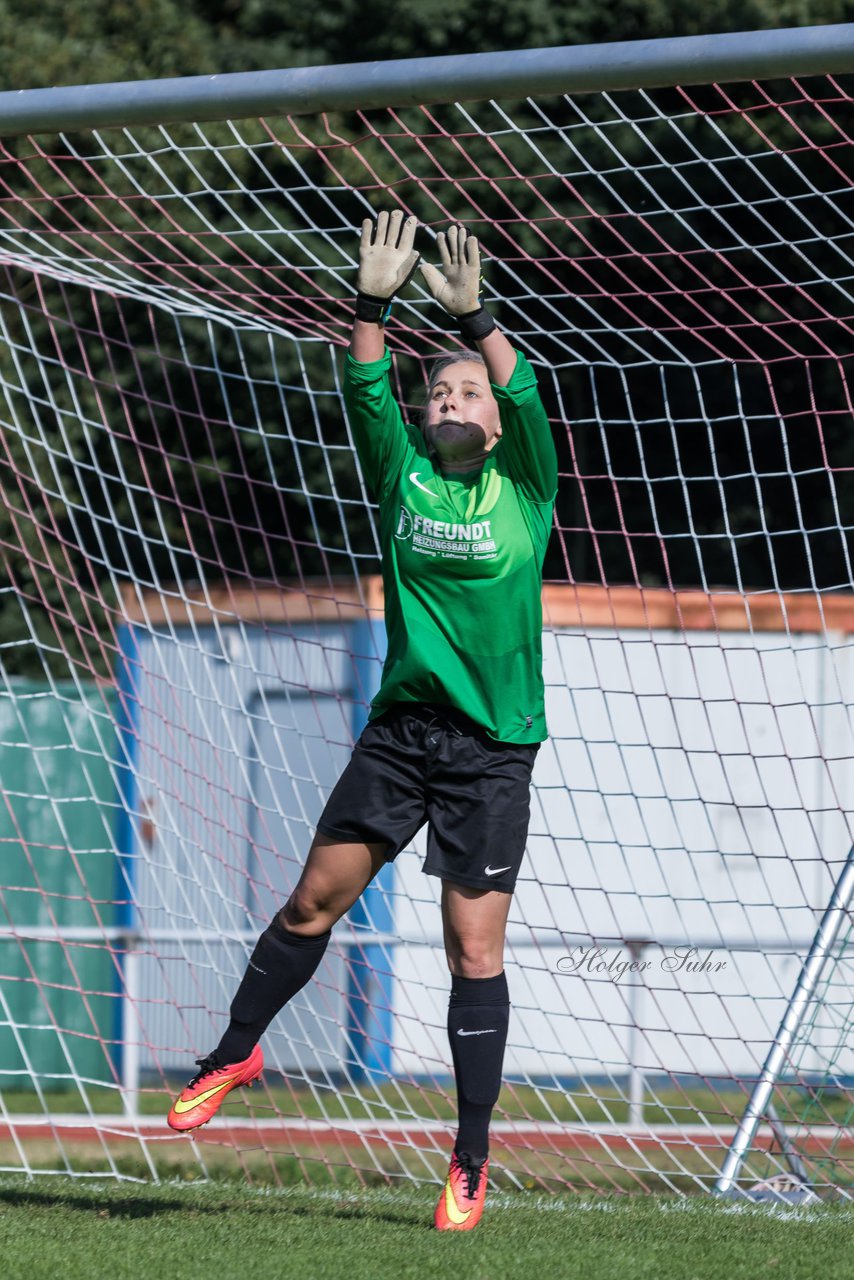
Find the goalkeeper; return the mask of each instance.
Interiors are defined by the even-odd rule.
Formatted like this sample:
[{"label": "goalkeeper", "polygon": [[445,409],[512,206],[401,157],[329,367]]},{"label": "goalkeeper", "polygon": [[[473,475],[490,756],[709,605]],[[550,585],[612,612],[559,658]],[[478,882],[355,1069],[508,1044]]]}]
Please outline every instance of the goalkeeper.
[{"label": "goalkeeper", "polygon": [[451,984],[448,1023],[460,1118],[449,1173],[434,1215],[439,1229],[469,1230],[480,1220],[486,1189],[489,1122],[499,1094],[509,1015],[508,989],[503,967],[505,926],[528,832],[531,768],[546,732],[541,647],[541,582],[557,484],[556,455],[531,366],[500,331],[479,299],[480,269],[477,240],[456,226],[437,236],[443,269],[420,265],[427,288],[458,329],[468,348],[445,356],[432,369],[421,426],[406,425],[390,389],[384,326],[392,299],[418,266],[415,219],[394,210],[362,225],[356,314],[343,384],[346,406],[364,473],[379,504],[388,649],[380,688],[352,758],[329,798],[299,882],[283,908],[259,939],[231,1007],[231,1021],[221,1041],[171,1108],[168,1124],[185,1132],[209,1121],[232,1088],[258,1078],[264,1063],[258,1041],[273,1018],[316,972],[334,927],[378,872],[429,823],[424,871],[442,879],[442,920]]}]

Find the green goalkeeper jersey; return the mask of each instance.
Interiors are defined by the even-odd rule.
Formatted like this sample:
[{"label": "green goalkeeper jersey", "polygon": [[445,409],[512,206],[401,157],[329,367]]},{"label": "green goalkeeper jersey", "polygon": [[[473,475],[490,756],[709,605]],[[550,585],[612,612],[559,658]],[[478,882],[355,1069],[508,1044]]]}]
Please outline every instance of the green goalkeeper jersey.
[{"label": "green goalkeeper jersey", "polygon": [[347,355],[343,395],[365,477],[379,503],[386,623],[388,644],[380,690],[371,704],[371,720],[398,703],[425,702],[453,706],[477,722],[496,740],[521,744],[539,742],[547,736],[542,669],[542,565],[551,527],[557,483],[556,453],[532,368],[521,352],[507,387],[491,386],[499,405],[502,434],[481,469],[462,475],[443,476],[418,428],[405,424],[389,385],[390,355],[364,364]]}]

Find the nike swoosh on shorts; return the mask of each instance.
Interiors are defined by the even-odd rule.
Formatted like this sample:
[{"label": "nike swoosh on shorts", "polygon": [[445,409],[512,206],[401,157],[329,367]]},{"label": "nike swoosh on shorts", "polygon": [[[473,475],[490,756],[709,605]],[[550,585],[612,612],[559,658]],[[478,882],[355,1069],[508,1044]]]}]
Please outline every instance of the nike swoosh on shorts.
[{"label": "nike swoosh on shorts", "polygon": [[487,866],[484,870],[484,874],[488,876],[493,876],[511,869],[510,865],[497,868],[491,868],[491,866]]}]

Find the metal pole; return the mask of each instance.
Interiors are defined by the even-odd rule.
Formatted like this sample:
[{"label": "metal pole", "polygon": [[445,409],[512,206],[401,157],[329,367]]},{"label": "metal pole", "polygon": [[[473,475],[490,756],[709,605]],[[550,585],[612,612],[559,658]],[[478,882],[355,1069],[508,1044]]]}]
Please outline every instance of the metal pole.
[{"label": "metal pole", "polygon": [[141,997],[140,964],[136,938],[128,934],[124,962],[124,989],[122,1027],[122,1098],[124,1112],[130,1117],[136,1117],[139,1107],[141,1029],[137,1013],[138,1003]]},{"label": "metal pole", "polygon": [[[116,712],[117,757],[116,778],[119,808],[116,826],[116,923],[121,942],[132,937],[136,924],[135,884],[139,844],[138,836],[139,792],[137,775],[140,733],[140,706],[138,691],[141,668],[137,629],[128,622],[117,629],[118,649],[115,675],[118,694]],[[124,1088],[124,1106],[128,1114],[134,1114],[138,1099],[139,1059],[138,1031],[133,1037],[127,1033],[135,1014],[135,1002],[140,994],[131,985],[138,982],[137,965],[132,943],[128,942],[125,954],[117,953],[116,985],[119,997],[116,1021],[117,1028],[115,1066]],[[132,1082],[131,1095],[126,1092],[128,1080]]]},{"label": "metal pole", "polygon": [[315,67],[0,92],[0,136],[201,120],[209,121],[263,116],[486,100],[496,96],[523,97],[533,94],[569,94],[821,74],[840,74],[854,70],[854,23],[821,26],[624,42]]},{"label": "metal pole", "polygon": [[854,847],[853,845],[825,912],[772,1046],[768,1054],[728,1153],[715,1188],[717,1195],[727,1194],[731,1190],[745,1156],[753,1142],[758,1127],[769,1106],[771,1095],[811,1001],[821,980],[826,963],[846,918],[854,889]]},{"label": "metal pole", "polygon": [[[357,1082],[385,1084],[391,1075],[394,1037],[393,1006],[394,981],[393,952],[383,937],[399,942],[394,936],[394,863],[385,865],[350,910],[349,918],[356,940],[348,952],[347,1015],[347,1035],[353,1060],[350,1077]],[[356,739],[367,722],[368,704],[379,686],[382,663],[388,646],[384,620],[369,616],[354,625],[350,634],[354,665],[353,709],[353,734]]]},{"label": "metal pole", "polygon": [[773,1103],[769,1101],[766,1109],[767,1119],[772,1131],[774,1138],[780,1147],[782,1153],[787,1162],[792,1173],[806,1187],[809,1183],[809,1176],[807,1170],[795,1148],[789,1138],[784,1124],[780,1118]]},{"label": "metal pole", "polygon": [[[628,1045],[629,1075],[629,1097],[628,1124],[630,1129],[640,1128],[643,1123],[644,1074],[637,1064],[640,1036],[640,1018],[643,989],[642,970],[639,970],[628,986],[628,1003],[629,1025]],[[636,962],[642,959],[646,943],[639,940],[630,940],[626,943],[632,962]]]}]

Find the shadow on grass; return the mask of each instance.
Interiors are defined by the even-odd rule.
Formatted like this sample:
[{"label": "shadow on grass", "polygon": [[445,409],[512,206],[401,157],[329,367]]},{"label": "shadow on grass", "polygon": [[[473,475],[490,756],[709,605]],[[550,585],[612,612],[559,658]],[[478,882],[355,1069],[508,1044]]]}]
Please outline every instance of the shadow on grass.
[{"label": "shadow on grass", "polygon": [[319,1217],[353,1222],[358,1221],[384,1222],[399,1226],[403,1225],[433,1231],[432,1207],[416,1211],[406,1211],[402,1209],[393,1212],[369,1205],[361,1206],[357,1204],[343,1205],[331,1205],[327,1203],[308,1206],[292,1205],[287,1208],[288,1214],[301,1219],[315,1219]]},{"label": "shadow on grass", "polygon": [[[76,1210],[105,1218],[148,1219],[172,1213],[194,1216],[217,1216],[235,1210],[234,1200],[217,1197],[208,1204],[195,1200],[190,1202],[183,1198],[153,1198],[143,1191],[137,1196],[102,1196],[92,1192],[8,1188],[0,1188],[0,1204],[11,1208]],[[432,1229],[432,1213],[422,1210],[400,1208],[394,1212],[378,1206],[354,1201],[344,1204],[335,1204],[325,1200],[309,1204],[289,1203],[286,1197],[279,1201],[266,1197],[262,1200],[245,1202],[241,1207],[250,1214],[275,1213],[302,1219],[337,1219],[347,1221],[377,1221]]]},{"label": "shadow on grass", "polygon": [[[188,1210],[187,1204],[178,1199],[155,1201],[151,1199],[126,1197],[119,1199],[87,1193],[24,1189],[0,1188],[0,1204],[20,1208],[61,1208],[99,1214],[105,1217],[150,1218],[167,1212]],[[223,1205],[212,1206],[191,1206],[195,1212],[216,1213],[222,1212]]]}]

